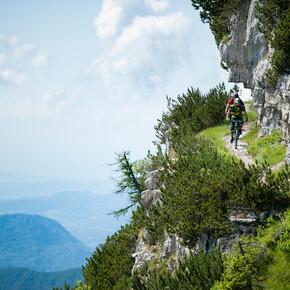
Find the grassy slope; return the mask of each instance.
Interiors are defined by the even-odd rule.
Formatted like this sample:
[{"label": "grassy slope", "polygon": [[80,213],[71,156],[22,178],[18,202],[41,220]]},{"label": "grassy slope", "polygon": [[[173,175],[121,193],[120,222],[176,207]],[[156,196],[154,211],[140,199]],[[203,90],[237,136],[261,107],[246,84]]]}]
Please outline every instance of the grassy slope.
[{"label": "grassy slope", "polygon": [[260,163],[266,162],[272,166],[277,164],[285,160],[286,148],[280,141],[282,136],[282,131],[274,132],[268,136],[262,138],[258,138],[258,128],[255,126],[253,126],[253,129],[247,134],[242,139],[249,144],[247,149],[249,153],[254,159]]},{"label": "grassy slope", "polygon": [[218,149],[219,152],[227,154],[230,154],[229,150],[226,147],[226,142],[222,138],[229,134],[229,125],[226,123],[215,127],[214,127],[206,129],[199,133],[198,136],[204,137],[206,139],[211,140]]}]

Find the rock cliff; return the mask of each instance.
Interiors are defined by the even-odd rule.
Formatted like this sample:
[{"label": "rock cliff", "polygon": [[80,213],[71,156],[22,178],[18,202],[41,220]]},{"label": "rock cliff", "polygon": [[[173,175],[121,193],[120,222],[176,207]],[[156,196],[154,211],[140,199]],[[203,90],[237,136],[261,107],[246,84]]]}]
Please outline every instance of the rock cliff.
[{"label": "rock cliff", "polygon": [[[260,130],[259,135],[264,136],[271,133],[274,130],[283,130],[283,141],[287,147],[286,162],[290,164],[290,95],[289,91],[290,85],[290,80],[289,75],[283,75],[279,80],[275,90],[263,81],[265,74],[271,66],[271,58],[273,53],[273,49],[266,41],[262,33],[260,33],[257,27],[257,20],[255,17],[255,6],[258,0],[245,0],[239,10],[237,14],[232,17],[230,22],[231,32],[227,42],[222,42],[220,48],[221,60],[226,63],[230,70],[229,77],[229,82],[239,83],[243,83],[244,87],[251,89],[254,102],[254,107],[257,112],[257,124]],[[272,216],[274,213],[265,212],[245,213],[233,211],[230,217],[230,221],[234,235],[221,238],[217,238],[212,235],[199,237],[198,241],[194,249],[183,246],[178,236],[165,234],[165,240],[161,243],[153,247],[146,243],[148,237],[148,233],[145,229],[138,239],[136,251],[133,255],[135,259],[134,271],[145,263],[149,264],[154,260],[159,262],[166,261],[169,269],[175,269],[178,265],[178,261],[190,253],[190,251],[196,252],[201,248],[207,251],[220,245],[222,251],[228,252],[230,249],[236,237],[245,233],[251,233],[255,232],[259,223],[264,223],[269,215]],[[151,216],[150,207],[162,201],[160,199],[161,192],[159,188],[162,187],[158,179],[161,173],[157,170],[150,173],[145,183],[147,189],[142,194],[142,204],[146,208],[147,216]],[[166,154],[172,158],[169,140],[170,130],[166,134]]]},{"label": "rock cliff", "polygon": [[281,76],[275,90],[264,82],[262,80],[266,72],[271,66],[270,62],[273,51],[271,47],[266,41],[262,33],[260,33],[257,27],[257,20],[255,17],[255,6],[259,0],[245,0],[236,15],[232,17],[230,22],[231,32],[227,42],[221,43],[220,50],[221,60],[226,63],[230,70],[229,77],[229,82],[239,83],[243,83],[244,87],[252,90],[252,95],[254,102],[254,107],[257,112],[257,124],[259,128],[259,135],[264,136],[271,133],[274,130],[283,130],[283,141],[287,147],[286,162],[290,165],[290,81],[289,74]]}]

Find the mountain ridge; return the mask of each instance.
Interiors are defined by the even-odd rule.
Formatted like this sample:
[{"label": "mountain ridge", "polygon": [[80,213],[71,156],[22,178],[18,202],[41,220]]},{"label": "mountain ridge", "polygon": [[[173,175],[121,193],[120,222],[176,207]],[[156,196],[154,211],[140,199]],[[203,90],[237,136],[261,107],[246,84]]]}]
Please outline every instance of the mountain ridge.
[{"label": "mountain ridge", "polygon": [[118,208],[122,204],[126,204],[126,196],[118,196],[115,194],[98,194],[88,191],[62,191],[49,196],[11,200],[0,200],[0,214],[14,214],[19,213],[35,215],[41,215],[55,220],[62,224],[68,231],[92,249],[96,247],[96,245],[105,241],[106,237],[114,232],[123,222],[124,224],[126,218],[121,218],[117,220],[107,214]]},{"label": "mountain ridge", "polygon": [[90,254],[90,250],[85,245],[72,235],[62,226],[57,222],[51,219],[38,215],[16,214],[0,216],[0,224],[1,228],[0,239],[0,267],[23,267],[44,272],[61,271],[79,267],[85,262],[85,258]]}]

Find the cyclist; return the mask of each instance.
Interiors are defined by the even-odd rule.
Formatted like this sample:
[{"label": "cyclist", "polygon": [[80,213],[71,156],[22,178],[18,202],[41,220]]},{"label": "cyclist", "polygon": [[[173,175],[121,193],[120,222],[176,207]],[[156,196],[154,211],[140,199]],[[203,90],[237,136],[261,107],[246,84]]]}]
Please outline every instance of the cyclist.
[{"label": "cyclist", "polygon": [[237,97],[238,98],[241,105],[241,106],[245,106],[244,105],[243,101],[239,98],[239,94],[238,93],[234,93],[231,98],[228,102],[225,110],[225,113],[227,113],[230,106],[231,105],[235,104],[234,103],[234,101]]},{"label": "cyclist", "polygon": [[[239,98],[235,98],[234,100],[234,104],[230,105],[227,114],[227,119],[228,121],[230,117],[231,125],[230,124],[231,132],[231,138],[230,142],[233,143],[233,139],[234,123],[233,121],[243,121],[243,113],[246,117],[245,122],[249,121],[248,120],[248,118],[247,113],[245,109],[245,106],[241,105],[240,99]],[[241,129],[243,125],[243,122],[241,122],[239,128],[239,132],[240,136],[242,134],[242,130]]]}]

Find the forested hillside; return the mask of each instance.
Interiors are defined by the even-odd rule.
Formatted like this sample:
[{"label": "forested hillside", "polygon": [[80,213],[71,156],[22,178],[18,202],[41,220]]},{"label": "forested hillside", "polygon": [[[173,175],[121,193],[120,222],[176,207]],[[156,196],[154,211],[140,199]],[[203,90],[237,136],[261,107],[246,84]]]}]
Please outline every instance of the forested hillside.
[{"label": "forested hillside", "polygon": [[80,267],[90,253],[89,249],[77,239],[64,229],[60,224],[53,220],[44,217],[21,214],[16,214],[12,215],[0,215],[0,267],[23,267],[45,272],[60,271]]}]

